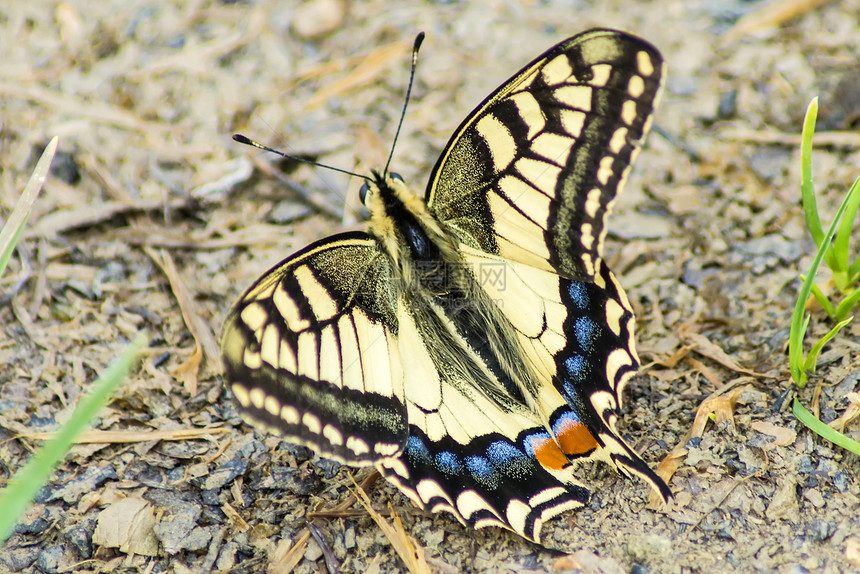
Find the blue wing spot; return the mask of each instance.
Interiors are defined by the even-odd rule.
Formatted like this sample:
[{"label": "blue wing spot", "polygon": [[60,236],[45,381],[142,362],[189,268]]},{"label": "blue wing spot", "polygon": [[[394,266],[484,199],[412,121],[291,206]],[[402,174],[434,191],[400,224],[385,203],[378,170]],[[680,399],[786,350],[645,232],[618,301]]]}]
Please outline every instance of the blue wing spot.
[{"label": "blue wing spot", "polygon": [[510,443],[502,441],[494,441],[487,447],[487,453],[494,466],[499,467],[507,464],[507,461],[525,456],[520,449]]},{"label": "blue wing spot", "polygon": [[488,460],[482,456],[473,455],[465,457],[465,463],[466,467],[478,483],[490,489],[496,489],[499,484],[499,478],[498,474]]},{"label": "blue wing spot", "polygon": [[577,341],[584,352],[589,353],[591,352],[594,344],[600,333],[600,327],[592,320],[584,315],[575,319],[573,330]]},{"label": "blue wing spot", "polygon": [[436,455],[436,464],[443,473],[450,475],[460,475],[463,471],[463,466],[461,462],[454,453],[447,451],[442,451]]},{"label": "blue wing spot", "polygon": [[510,443],[502,441],[495,441],[488,446],[487,451],[488,458],[495,468],[510,476],[521,477],[532,471],[533,466],[531,461],[525,453],[514,445]]},{"label": "blue wing spot", "polygon": [[565,365],[569,378],[576,382],[581,382],[586,380],[588,373],[588,361],[581,355],[574,355],[565,359]]},{"label": "blue wing spot", "polygon": [[[587,381],[592,367],[583,355],[573,355],[565,360],[565,365],[568,376],[563,378],[562,386],[564,391],[565,397],[569,404],[575,404],[583,396],[583,392],[580,388],[583,382]],[[574,403],[570,403],[573,399]]]},{"label": "blue wing spot", "polygon": [[568,291],[570,297],[575,306],[580,309],[585,309],[589,306],[590,300],[585,283],[576,281],[572,281],[569,286]]},{"label": "blue wing spot", "polygon": [[408,437],[406,447],[406,454],[412,464],[426,464],[428,465],[433,464],[433,458],[425,443],[419,438],[413,435]]}]

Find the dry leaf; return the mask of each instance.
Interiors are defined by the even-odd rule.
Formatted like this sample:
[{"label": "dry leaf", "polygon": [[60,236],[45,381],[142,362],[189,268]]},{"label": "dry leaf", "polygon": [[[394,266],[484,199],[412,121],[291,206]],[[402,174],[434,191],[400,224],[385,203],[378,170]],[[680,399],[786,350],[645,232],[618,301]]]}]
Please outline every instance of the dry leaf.
[{"label": "dry leaf", "polygon": [[124,553],[148,556],[156,556],[158,552],[158,541],[153,532],[156,520],[152,505],[142,498],[130,497],[119,500],[98,513],[96,528],[93,535],[93,543],[102,546],[110,548],[118,548]]},{"label": "dry leaf", "polygon": [[845,427],[860,414],[860,395],[856,392],[849,392],[846,396],[849,402],[848,406],[841,416],[827,424],[831,427],[839,432],[843,432]]},{"label": "dry leaf", "polygon": [[397,514],[391,509],[394,522],[394,526],[372,508],[371,503],[365,492],[353,480],[356,489],[355,493],[359,501],[377,524],[412,574],[430,574],[430,570],[424,555],[424,549],[410,536],[406,532]]},{"label": "dry leaf", "polygon": [[[698,409],[692,426],[685,436],[664,458],[658,466],[656,473],[668,484],[686,456],[686,445],[693,437],[701,437],[712,412],[716,422],[729,421],[733,423],[733,412],[740,395],[747,385],[733,387],[727,385],[703,401]],[[653,490],[649,495],[649,501],[653,506],[658,507],[662,504],[662,498]],[[743,381],[736,381],[736,384]]]},{"label": "dry leaf", "polygon": [[765,421],[755,421],[749,426],[760,433],[775,437],[776,440],[765,445],[765,449],[769,446],[785,446],[793,443],[796,438],[797,434],[794,430],[776,425],[773,423]]},{"label": "dry leaf", "polygon": [[718,346],[709,340],[706,336],[694,331],[691,323],[683,323],[679,329],[679,336],[691,343],[695,345],[694,350],[698,353],[715,361],[728,369],[738,372],[757,377],[770,378],[777,378],[776,376],[755,372],[749,369],[744,368]]},{"label": "dry leaf", "polygon": [[195,341],[195,349],[187,360],[173,370],[173,374],[182,382],[189,395],[194,396],[197,390],[197,379],[204,351],[208,359],[208,363],[216,372],[220,372],[220,363],[218,343],[207,322],[202,319],[193,298],[185,284],[182,280],[173,259],[167,251],[161,249],[160,254],[148,246],[144,246],[144,252],[160,267],[167,277],[185,322]]}]

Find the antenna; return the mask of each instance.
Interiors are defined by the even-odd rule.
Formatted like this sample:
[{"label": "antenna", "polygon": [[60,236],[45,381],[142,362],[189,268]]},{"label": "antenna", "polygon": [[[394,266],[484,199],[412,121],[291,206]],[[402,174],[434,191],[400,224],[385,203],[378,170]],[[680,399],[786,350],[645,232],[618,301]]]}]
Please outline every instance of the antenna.
[{"label": "antenna", "polygon": [[363,179],[367,181],[372,181],[369,177],[346,170],[334,167],[291,155],[285,153],[260,143],[241,134],[234,134],[232,137],[233,140],[263,150],[274,153],[287,159],[327,169]]},{"label": "antenna", "polygon": [[388,174],[388,169],[392,159],[394,151],[404,120],[407,107],[409,102],[414,81],[419,49],[426,34],[422,31],[416,37],[413,45],[410,78],[398,126],[387,162],[383,171],[384,176]]},{"label": "antenna", "polygon": [[[276,154],[284,158],[360,178],[371,183],[371,178],[357,173],[323,164],[288,154],[260,143],[241,134],[235,134],[231,137],[234,141]],[[414,82],[418,53],[425,36],[425,32],[420,32],[416,37],[413,44],[411,68],[409,82],[398,126],[385,167],[383,171],[384,176],[388,174],[388,169],[392,159],[394,151],[404,120],[406,111],[410,98]]]}]

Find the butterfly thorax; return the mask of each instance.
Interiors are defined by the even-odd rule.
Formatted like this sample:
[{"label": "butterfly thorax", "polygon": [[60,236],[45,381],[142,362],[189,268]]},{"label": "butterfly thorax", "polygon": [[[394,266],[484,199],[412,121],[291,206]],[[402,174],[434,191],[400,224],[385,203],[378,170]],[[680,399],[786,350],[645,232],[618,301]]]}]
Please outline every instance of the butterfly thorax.
[{"label": "butterfly thorax", "polygon": [[[513,340],[511,324],[501,315],[493,312],[494,306],[485,297],[472,272],[461,256],[461,248],[452,234],[419,196],[415,195],[399,176],[385,176],[373,171],[373,180],[364,192],[364,203],[370,212],[369,233],[376,238],[384,252],[389,255],[405,305],[423,332],[434,360],[443,372],[446,365],[455,365],[442,376],[456,386],[467,384],[466,392],[478,390],[505,409],[532,408],[533,383],[528,375],[533,369],[511,358],[518,355],[502,348]],[[476,361],[468,355],[480,356],[481,360]]]},{"label": "butterfly thorax", "polygon": [[369,231],[380,243],[384,251],[390,256],[404,292],[409,293],[422,292],[425,296],[446,295],[462,291],[464,296],[470,291],[468,278],[462,274],[462,264],[457,246],[454,242],[450,233],[446,233],[437,219],[420,197],[413,193],[400,177],[373,172],[373,181],[368,186],[364,202],[370,213]]}]

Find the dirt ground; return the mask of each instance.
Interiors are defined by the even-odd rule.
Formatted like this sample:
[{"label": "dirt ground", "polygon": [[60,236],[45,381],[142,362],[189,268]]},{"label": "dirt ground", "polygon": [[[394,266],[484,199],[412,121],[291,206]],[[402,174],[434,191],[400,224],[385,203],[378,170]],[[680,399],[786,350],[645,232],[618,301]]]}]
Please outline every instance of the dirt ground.
[{"label": "dirt ground", "polygon": [[[394,508],[436,572],[772,572],[787,573],[860,571],[860,461],[797,423],[781,399],[788,384],[786,341],[795,295],[813,254],[799,204],[798,132],[808,101],[822,96],[814,163],[822,214],[831,215],[860,169],[860,1],[824,2],[778,25],[739,29],[740,18],[761,12],[764,2],[665,1],[385,2],[152,1],[54,2],[35,0],[0,6],[0,202],[8,214],[49,137],[60,136],[60,152],[0,291],[0,477],[9,478],[39,442],[17,435],[50,430],[67,418],[80,395],[140,330],[150,337],[146,357],[94,425],[129,439],[77,445],[0,553],[0,572],[264,572],[280,557],[297,572],[405,572],[388,540],[359,504],[337,518],[307,517],[349,498],[348,470],[243,425],[222,385],[215,341],[228,306],[260,273],[305,243],[355,223],[356,178],[282,161],[229,139],[237,131],[298,155],[362,173],[385,162],[404,96],[412,38],[426,31],[413,97],[394,158],[394,169],[421,191],[437,154],[461,119],[499,83],[552,44],[593,26],[623,28],[654,42],[668,61],[668,84],[652,133],[610,222],[609,259],[637,310],[640,355],[647,367],[629,386],[621,430],[653,467],[684,438],[702,401],[721,388],[741,389],[733,423],[710,424],[690,444],[671,485],[676,502],[666,510],[648,507],[646,486],[598,464],[582,470],[595,495],[589,506],[554,519],[543,532],[546,543],[576,557],[547,551],[500,529],[468,530],[448,516],[426,516],[382,480],[368,489],[375,509]],[[812,409],[816,385],[821,419],[831,421],[843,412],[860,379],[860,324],[853,324],[825,349],[817,374],[799,397]],[[811,326],[818,337],[830,327],[818,311]],[[667,360],[684,347],[693,349],[675,365]],[[191,438],[168,440],[178,438],[181,429],[205,429]],[[845,432],[857,441],[860,427],[855,421]],[[719,350],[743,368],[717,361]]]}]

